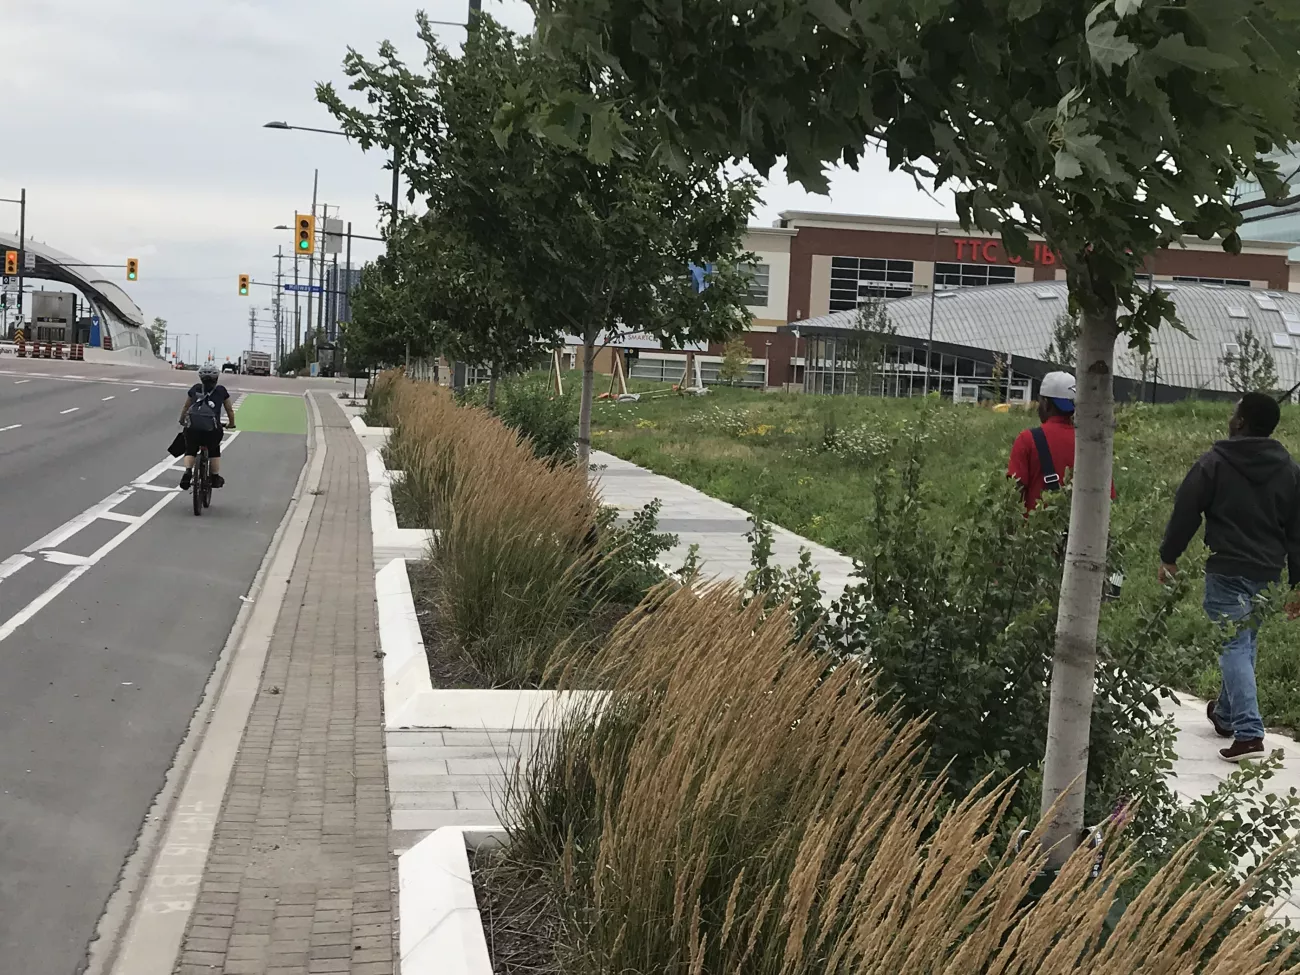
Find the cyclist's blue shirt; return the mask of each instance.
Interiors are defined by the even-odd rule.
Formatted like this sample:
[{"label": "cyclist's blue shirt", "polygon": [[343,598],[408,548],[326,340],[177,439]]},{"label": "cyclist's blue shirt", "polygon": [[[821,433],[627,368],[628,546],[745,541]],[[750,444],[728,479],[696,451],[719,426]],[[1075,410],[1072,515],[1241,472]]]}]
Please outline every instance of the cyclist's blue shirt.
[{"label": "cyclist's blue shirt", "polygon": [[215,408],[220,411],[226,401],[231,398],[224,385],[217,384],[209,394],[204,389],[202,383],[197,383],[190,389],[188,394],[191,402],[197,402],[202,399],[210,400]]}]

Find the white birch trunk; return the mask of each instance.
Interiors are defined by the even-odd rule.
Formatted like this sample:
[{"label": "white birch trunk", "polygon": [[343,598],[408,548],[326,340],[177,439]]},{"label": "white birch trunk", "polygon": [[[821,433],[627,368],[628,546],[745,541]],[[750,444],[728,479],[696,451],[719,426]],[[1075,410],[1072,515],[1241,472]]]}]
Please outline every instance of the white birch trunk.
[{"label": "white birch trunk", "polygon": [[584,337],[582,386],[581,390],[577,463],[584,473],[589,470],[590,460],[592,407],[594,390],[594,367],[595,345],[594,339]]},{"label": "white birch trunk", "polygon": [[1076,440],[1069,538],[1061,590],[1050,693],[1050,709],[1043,778],[1042,811],[1044,815],[1059,801],[1044,838],[1050,852],[1048,866],[1059,867],[1077,846],[1083,826],[1091,712],[1094,698],[1098,619],[1104,580],[1109,524],[1113,458],[1114,405],[1112,376],[1117,310],[1113,307],[1100,314],[1083,313],[1077,349]]}]

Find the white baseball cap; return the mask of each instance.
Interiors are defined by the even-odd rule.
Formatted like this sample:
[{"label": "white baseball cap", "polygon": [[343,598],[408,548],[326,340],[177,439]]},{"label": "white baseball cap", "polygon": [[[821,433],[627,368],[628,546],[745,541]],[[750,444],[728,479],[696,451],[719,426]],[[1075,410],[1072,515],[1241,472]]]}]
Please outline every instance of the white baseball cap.
[{"label": "white baseball cap", "polygon": [[1075,409],[1076,381],[1074,376],[1068,373],[1056,370],[1045,375],[1041,383],[1040,396],[1050,399],[1060,409],[1065,412],[1071,412]]}]

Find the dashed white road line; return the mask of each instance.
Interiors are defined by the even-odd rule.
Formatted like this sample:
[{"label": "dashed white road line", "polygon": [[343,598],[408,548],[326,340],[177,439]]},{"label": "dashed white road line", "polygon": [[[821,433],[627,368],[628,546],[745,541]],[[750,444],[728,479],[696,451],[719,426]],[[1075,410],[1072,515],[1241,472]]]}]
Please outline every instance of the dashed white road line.
[{"label": "dashed white road line", "polygon": [[130,392],[134,392],[139,391],[139,387],[134,387],[129,390]]},{"label": "dashed white road line", "polygon": [[78,411],[81,407],[74,407],[64,410],[60,411],[60,415],[65,415],[74,412]]},{"label": "dashed white road line", "polygon": [[28,379],[21,379],[23,380],[19,380],[15,381],[15,384],[23,384],[28,383],[32,380]]},{"label": "dashed white road line", "polygon": [[115,395],[111,395],[102,398],[101,402],[106,402],[115,399]]},{"label": "dashed white road line", "polygon": [[[168,456],[131,482],[24,548],[22,552],[0,562],[0,582],[38,559],[52,564],[70,566],[69,571],[0,625],[0,641],[5,640],[111,552],[146,524],[174,498],[181,493],[175,489],[149,483],[176,464],[176,459]],[[92,553],[84,556],[58,551],[58,547],[85,527],[99,519],[125,524],[124,529]],[[159,493],[161,497],[141,515],[129,515],[112,511],[114,507],[141,489]],[[237,430],[225,441],[225,447],[239,435]]]},{"label": "dashed white road line", "polygon": [[183,388],[187,385],[184,383],[169,382],[167,385],[173,387],[179,387]]},{"label": "dashed white road line", "polygon": [[20,428],[23,424],[17,423],[2,427],[0,427],[0,432],[6,432],[15,429]]}]

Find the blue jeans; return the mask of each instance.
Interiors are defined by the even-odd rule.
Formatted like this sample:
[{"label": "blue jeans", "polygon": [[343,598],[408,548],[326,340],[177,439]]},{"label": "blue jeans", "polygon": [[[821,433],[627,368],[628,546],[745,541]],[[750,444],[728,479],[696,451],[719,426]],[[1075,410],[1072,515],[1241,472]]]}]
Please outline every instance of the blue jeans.
[{"label": "blue jeans", "polygon": [[1232,728],[1236,740],[1261,739],[1264,735],[1264,728],[1258,705],[1255,673],[1258,621],[1254,617],[1254,601],[1270,584],[1240,577],[1206,573],[1204,607],[1209,617],[1229,632],[1220,655],[1222,686],[1215,710],[1220,721]]}]

